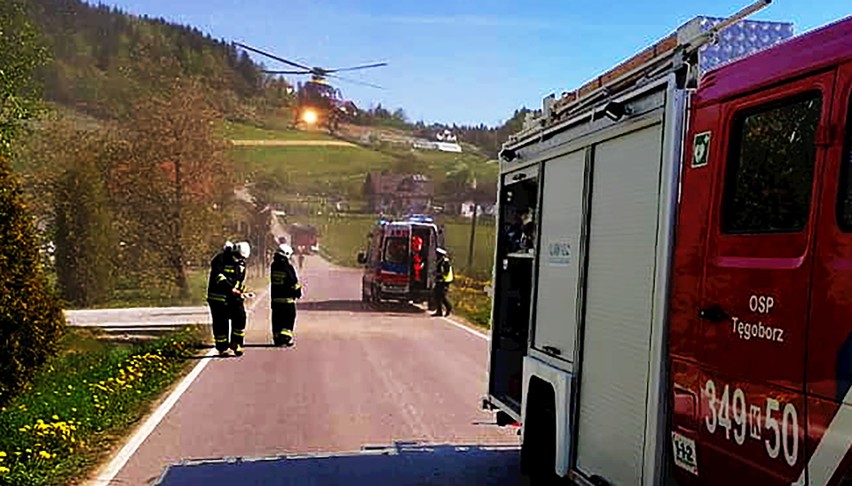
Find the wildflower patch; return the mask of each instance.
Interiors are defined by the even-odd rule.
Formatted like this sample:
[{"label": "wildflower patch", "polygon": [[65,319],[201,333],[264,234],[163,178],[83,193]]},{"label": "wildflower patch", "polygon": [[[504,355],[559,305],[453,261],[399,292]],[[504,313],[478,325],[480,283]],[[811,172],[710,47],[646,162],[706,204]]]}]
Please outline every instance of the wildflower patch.
[{"label": "wildflower patch", "polygon": [[145,344],[107,346],[93,352],[77,352],[62,354],[44,366],[39,372],[31,388],[14,398],[0,410],[0,484],[17,485],[43,485],[66,484],[69,479],[84,477],[98,462],[111,443],[141,417],[146,405],[176,379],[198,342],[195,333],[188,330]]}]

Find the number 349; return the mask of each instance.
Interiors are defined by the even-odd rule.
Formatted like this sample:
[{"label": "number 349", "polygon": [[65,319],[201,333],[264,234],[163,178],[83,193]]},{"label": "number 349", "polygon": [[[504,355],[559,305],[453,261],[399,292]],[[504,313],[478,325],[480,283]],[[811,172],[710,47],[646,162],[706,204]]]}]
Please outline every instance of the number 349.
[{"label": "number 349", "polygon": [[[721,397],[718,398],[716,384],[711,380],[707,380],[703,392],[708,402],[709,413],[704,420],[708,432],[713,435],[718,428],[724,428],[726,439],[731,440],[731,434],[738,445],[742,445],[747,438],[759,441],[763,440],[768,457],[777,459],[783,448],[784,459],[789,466],[794,466],[798,457],[798,443],[799,439],[797,410],[792,403],[785,403],[781,417],[781,424],[776,417],[781,409],[780,401],[767,396],[765,408],[765,421],[761,422],[761,408],[756,405],[749,406],[743,389],[737,388],[731,394],[729,385],[725,385]],[[769,437],[762,440],[764,429]]]}]

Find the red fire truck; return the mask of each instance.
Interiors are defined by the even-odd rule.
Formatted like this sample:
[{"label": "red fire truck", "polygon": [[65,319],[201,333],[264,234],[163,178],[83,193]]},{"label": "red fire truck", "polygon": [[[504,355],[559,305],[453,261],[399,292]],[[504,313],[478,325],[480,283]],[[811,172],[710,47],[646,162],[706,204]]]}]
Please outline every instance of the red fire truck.
[{"label": "red fire truck", "polygon": [[[488,392],[482,405],[497,412],[498,423],[522,425],[522,470],[545,483],[565,477],[583,484],[852,485],[852,135],[852,17],[795,38],[790,24],[741,20],[768,0],[725,20],[699,17],[654,45],[561,99],[546,98],[543,109],[504,145],[501,155],[500,208]],[[535,221],[531,246],[518,243],[521,217]]]}]

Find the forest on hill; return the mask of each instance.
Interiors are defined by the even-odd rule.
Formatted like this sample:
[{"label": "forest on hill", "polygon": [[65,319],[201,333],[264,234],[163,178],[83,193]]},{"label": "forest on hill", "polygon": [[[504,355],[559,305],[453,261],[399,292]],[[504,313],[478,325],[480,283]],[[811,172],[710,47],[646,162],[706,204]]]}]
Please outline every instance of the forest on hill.
[{"label": "forest on hill", "polygon": [[286,81],[263,74],[263,67],[225,41],[215,39],[194,27],[178,25],[159,18],[131,15],[113,7],[88,4],[80,0],[29,0],[32,18],[41,32],[50,60],[41,69],[45,98],[95,117],[109,119],[123,117],[138,97],[160,94],[178,77],[199,79],[209,98],[223,114],[232,119],[249,119],[287,107],[291,99]]}]

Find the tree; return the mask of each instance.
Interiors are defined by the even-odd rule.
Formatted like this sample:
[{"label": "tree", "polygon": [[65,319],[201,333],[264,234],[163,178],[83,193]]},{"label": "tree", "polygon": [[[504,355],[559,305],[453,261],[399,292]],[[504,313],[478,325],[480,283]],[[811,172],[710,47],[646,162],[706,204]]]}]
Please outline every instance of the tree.
[{"label": "tree", "polygon": [[24,198],[20,182],[13,172],[8,158],[21,127],[20,122],[31,117],[38,102],[36,86],[30,82],[34,72],[43,60],[43,51],[38,42],[38,37],[22,4],[16,1],[6,0],[0,4],[0,108],[0,270],[0,348],[0,403],[4,403],[28,381],[36,367],[55,351],[57,339],[63,329],[64,321],[58,300],[49,287],[42,271],[34,223]]},{"label": "tree", "polygon": [[55,174],[50,181],[53,202],[52,216],[56,258],[55,264],[59,288],[65,300],[77,306],[86,307],[106,302],[111,298],[115,287],[115,269],[116,255],[119,247],[113,224],[113,209],[106,186],[108,171],[112,163],[111,142],[102,132],[87,132],[74,129],[66,125],[53,125],[47,129],[49,141],[45,148],[48,153],[54,154],[52,167]]},{"label": "tree", "polygon": [[220,243],[223,230],[218,210],[233,193],[234,186],[231,172],[225,156],[225,147],[215,130],[219,118],[204,97],[204,89],[197,81],[177,80],[169,94],[142,99],[135,104],[132,114],[123,124],[128,150],[126,158],[116,169],[114,186],[121,209],[123,232],[122,238],[130,249],[132,260],[126,263],[133,269],[150,269],[157,282],[168,281],[178,289],[180,298],[188,298],[187,265],[205,262],[210,249]]},{"label": "tree", "polygon": [[44,64],[46,53],[37,30],[29,18],[23,3],[17,0],[4,0],[0,5],[0,155],[8,156],[12,150],[12,141],[22,128],[21,122],[31,118],[38,106],[38,85],[34,80],[34,73]]}]

